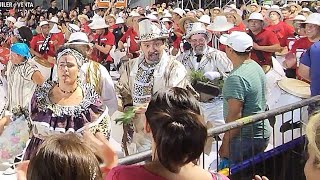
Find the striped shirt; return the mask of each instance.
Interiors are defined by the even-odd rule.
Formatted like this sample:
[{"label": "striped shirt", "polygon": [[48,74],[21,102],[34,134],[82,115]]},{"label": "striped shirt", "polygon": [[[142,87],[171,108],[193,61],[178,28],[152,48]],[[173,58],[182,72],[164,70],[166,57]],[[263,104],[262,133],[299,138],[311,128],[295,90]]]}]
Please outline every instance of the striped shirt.
[{"label": "striped shirt", "polygon": [[36,87],[36,85],[32,80],[32,76],[37,69],[37,67],[29,62],[25,62],[18,64],[17,65],[13,64],[9,61],[7,73],[8,85],[8,97],[7,110],[11,112],[15,108],[19,106],[25,108],[29,108],[29,104]]},{"label": "striped shirt", "polygon": [[[259,64],[252,60],[247,60],[242,64],[233,70],[227,78],[224,83],[222,92],[224,100],[224,116],[226,119],[230,107],[228,107],[228,99],[236,99],[243,102],[242,117],[245,117],[259,113],[264,112],[266,107],[266,100],[265,96],[266,92],[266,78],[264,73],[262,69]],[[241,130],[242,137],[246,137],[250,138],[252,137],[256,138],[269,137],[270,135],[270,125],[268,120],[263,120],[265,121],[260,121],[253,124],[253,128],[251,125],[244,126]]]}]

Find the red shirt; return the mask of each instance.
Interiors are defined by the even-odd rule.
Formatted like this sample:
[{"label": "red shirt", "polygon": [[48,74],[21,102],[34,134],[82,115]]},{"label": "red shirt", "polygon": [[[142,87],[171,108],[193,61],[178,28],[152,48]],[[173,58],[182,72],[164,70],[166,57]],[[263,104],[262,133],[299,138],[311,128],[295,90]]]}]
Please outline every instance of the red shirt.
[{"label": "red shirt", "polygon": [[[39,53],[40,53],[40,49],[45,39],[42,34],[39,34],[35,36],[34,35],[30,43],[30,48]],[[49,55],[50,56],[54,57],[55,55],[55,44],[58,42],[55,36],[51,36],[48,47],[50,49],[45,53],[43,55],[44,59],[47,59]]]},{"label": "red shirt", "polygon": [[282,21],[275,25],[270,25],[265,28],[267,30],[273,31],[276,34],[282,48],[283,47],[288,46],[288,39],[289,37],[293,37],[294,32],[294,28],[286,23]]},{"label": "red shirt", "polygon": [[[260,46],[270,46],[275,44],[279,44],[279,41],[274,33],[271,31],[263,29],[261,32],[256,35],[255,36],[255,42]],[[259,65],[272,65],[272,59],[271,61],[272,52],[269,52],[261,51],[263,56],[265,60],[262,63],[259,59],[256,54],[254,50],[251,54],[251,59],[255,60]]]},{"label": "red shirt", "polygon": [[[112,32],[106,31],[106,33],[102,35],[96,34],[93,37],[93,42],[96,43],[101,46],[109,45],[112,46],[115,44],[115,38]],[[93,60],[99,62],[101,62],[105,60],[110,62],[112,59],[109,53],[107,54],[105,54],[97,49],[98,48],[94,48],[93,50],[92,57]],[[99,39],[100,37],[100,41]]]},{"label": "red shirt", "polygon": [[234,31],[246,32],[244,31],[246,31],[246,27],[242,21],[241,23],[238,24],[240,25],[233,25],[235,26],[228,31],[230,33]]},{"label": "red shirt", "polygon": [[58,44],[56,45],[61,46],[65,43],[65,39],[63,33],[61,32],[57,33],[53,33],[52,36],[52,38],[53,36],[56,40],[57,38]]},{"label": "red shirt", "polygon": [[175,33],[177,38],[175,39],[177,40],[173,41],[173,47],[177,49],[180,49],[180,44],[182,40],[182,34],[184,34],[181,29],[180,29],[178,25],[174,25],[174,33]]},{"label": "red shirt", "polygon": [[[291,61],[296,58],[299,59],[300,59],[301,55],[309,48],[310,48],[313,43],[307,37],[303,37],[295,41],[291,49],[286,56],[287,57],[286,60],[288,64],[297,63],[295,62],[288,62]],[[290,68],[295,69],[298,67],[295,64],[293,67]],[[293,58],[288,58],[291,57]]]},{"label": "red shirt", "polygon": [[126,43],[128,37],[130,37],[130,43],[129,52],[133,54],[138,53],[139,49],[139,47],[136,41],[137,40],[139,39],[137,32],[134,31],[133,28],[129,28],[125,33],[120,40],[121,42]]},{"label": "red shirt", "polygon": [[89,35],[91,31],[89,27],[87,22],[83,24],[81,24],[81,31],[88,35]]}]

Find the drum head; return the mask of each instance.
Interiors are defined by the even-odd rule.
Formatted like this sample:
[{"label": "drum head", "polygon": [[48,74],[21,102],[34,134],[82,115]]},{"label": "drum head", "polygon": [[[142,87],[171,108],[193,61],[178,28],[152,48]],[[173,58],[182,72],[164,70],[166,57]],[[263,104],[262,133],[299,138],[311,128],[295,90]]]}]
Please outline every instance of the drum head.
[{"label": "drum head", "polygon": [[307,83],[296,79],[290,78],[285,78],[279,81],[278,82],[279,87],[286,92],[295,96],[302,98],[309,98],[311,94],[310,88],[310,84]]}]

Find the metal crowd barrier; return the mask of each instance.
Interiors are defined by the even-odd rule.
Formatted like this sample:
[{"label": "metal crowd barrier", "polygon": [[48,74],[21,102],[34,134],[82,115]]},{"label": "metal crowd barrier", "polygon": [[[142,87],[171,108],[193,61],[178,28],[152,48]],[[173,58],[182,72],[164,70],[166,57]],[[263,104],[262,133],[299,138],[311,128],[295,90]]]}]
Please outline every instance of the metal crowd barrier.
[{"label": "metal crowd barrier", "polygon": [[[259,114],[239,119],[233,122],[213,128],[208,129],[208,137],[214,137],[214,142],[212,147],[215,148],[214,155],[206,155],[204,152],[200,159],[200,163],[204,169],[209,169],[213,171],[217,171],[219,159],[218,153],[219,145],[221,145],[221,135],[232,129],[250,125],[250,124],[267,119],[274,119],[275,123],[271,133],[272,134],[269,141],[269,149],[267,148],[263,153],[252,155],[250,159],[245,159],[240,163],[230,166],[229,171],[230,175],[236,174],[236,178],[230,178],[238,180],[245,171],[251,170],[253,174],[259,173],[268,175],[270,180],[289,179],[301,179],[300,175],[303,174],[303,167],[294,167],[296,163],[304,165],[303,155],[305,144],[304,131],[303,124],[307,123],[308,117],[307,106],[320,101],[320,95],[311,98],[302,100],[298,102],[264,112]],[[151,150],[128,156],[120,159],[118,163],[126,165],[140,163],[151,159]],[[285,131],[282,128],[283,124],[290,128]],[[215,168],[210,167],[214,164]],[[210,163],[208,165],[208,158]],[[288,179],[288,173],[290,177]]]}]

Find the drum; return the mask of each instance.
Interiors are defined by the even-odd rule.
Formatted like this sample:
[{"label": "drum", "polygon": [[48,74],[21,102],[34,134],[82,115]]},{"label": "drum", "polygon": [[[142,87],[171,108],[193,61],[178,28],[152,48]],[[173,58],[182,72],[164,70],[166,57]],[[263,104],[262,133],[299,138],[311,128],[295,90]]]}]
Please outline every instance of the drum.
[{"label": "drum", "polygon": [[[300,127],[302,124],[308,120],[308,116],[307,107],[288,112],[281,115],[276,116],[276,121],[274,127],[274,139],[273,136],[270,139],[270,144],[275,147],[282,145],[282,144],[290,141],[301,136],[301,132]],[[279,98],[272,107],[271,105],[269,109],[274,109],[294,103],[301,101],[302,99],[310,97],[310,88],[309,84],[305,83],[305,82],[294,79],[288,78],[284,78],[277,82],[279,91],[280,90],[281,94]],[[302,134],[304,134],[304,130],[302,128]]]},{"label": "drum", "polygon": [[266,98],[268,107],[270,107],[274,106],[276,102],[277,102],[281,95],[281,91],[277,84],[277,82],[285,77],[285,73],[280,63],[276,59],[272,57],[272,61],[273,65],[272,69],[267,72],[266,75]]}]

